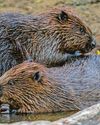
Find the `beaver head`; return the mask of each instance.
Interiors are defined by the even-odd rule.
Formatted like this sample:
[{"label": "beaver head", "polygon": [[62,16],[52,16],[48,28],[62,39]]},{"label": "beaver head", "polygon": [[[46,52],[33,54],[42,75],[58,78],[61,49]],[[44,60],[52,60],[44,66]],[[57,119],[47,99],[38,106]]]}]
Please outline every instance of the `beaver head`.
[{"label": "beaver head", "polygon": [[37,52],[37,53],[35,57],[37,61],[42,59],[40,58],[44,58],[45,60],[43,60],[45,63],[46,58],[48,63],[51,63],[51,58],[52,60],[52,62],[58,63],[66,60],[68,56],[68,54],[73,54],[77,51],[81,52],[82,53],[86,53],[92,50],[96,45],[96,44],[95,40],[91,31],[75,13],[70,9],[65,7],[66,8],[59,8],[53,9],[53,10],[40,15],[40,22],[38,30],[36,34],[36,39],[38,39],[39,43],[35,48],[38,50],[42,50],[40,51],[34,51]]},{"label": "beaver head", "polygon": [[23,113],[33,113],[52,112],[62,111],[71,110],[77,110],[78,108],[75,103],[74,97],[69,94],[69,93],[65,91],[65,86],[64,88],[62,84],[59,84],[55,82],[50,78],[47,78],[46,71],[45,73],[46,69],[44,67],[38,64],[31,62],[29,63],[25,62],[23,63],[18,65],[14,67],[5,73],[0,79],[0,104],[9,104],[11,111],[14,109],[18,112]]}]

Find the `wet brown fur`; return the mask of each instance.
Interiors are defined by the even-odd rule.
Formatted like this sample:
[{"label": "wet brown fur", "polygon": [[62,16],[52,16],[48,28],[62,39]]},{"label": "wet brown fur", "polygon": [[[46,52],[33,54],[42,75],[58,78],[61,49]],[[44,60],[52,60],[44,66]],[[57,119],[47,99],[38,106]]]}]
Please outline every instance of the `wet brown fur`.
[{"label": "wet brown fur", "polygon": [[[17,13],[10,13],[0,14],[0,76],[12,67],[22,62],[27,59],[27,54],[24,52],[26,48],[26,50],[32,58],[35,61],[49,66],[58,65],[65,62],[70,55],[74,52],[78,50],[84,53],[86,53],[92,50],[91,43],[93,40],[93,35],[90,29],[80,20],[78,16],[76,16],[72,10],[66,7],[62,8],[57,8],[50,10],[49,11],[36,16],[19,14]],[[68,17],[63,20],[59,19],[62,17],[60,17],[62,12],[64,12],[66,16]],[[82,28],[84,32],[80,32],[80,28]]]},{"label": "wet brown fur", "polygon": [[[46,68],[43,66],[39,64],[37,64],[33,62],[25,62],[23,63],[18,65],[12,68],[3,75],[0,79],[0,85],[3,86],[3,90],[2,91],[3,93],[1,97],[0,98],[0,103],[3,104],[9,104],[10,106],[10,108],[18,110],[17,111],[17,113],[38,113],[53,112],[64,111],[75,110],[79,110],[79,107],[77,107],[77,101],[73,95],[65,90],[64,89],[65,85],[63,85],[55,81],[51,78],[48,78]],[[38,81],[34,80],[32,77],[37,71],[38,73],[38,70],[42,78]],[[12,84],[9,84],[10,83]]]},{"label": "wet brown fur", "polygon": [[[37,64],[33,62],[25,62],[14,67],[8,71],[1,77],[0,78],[0,88],[2,88],[2,91],[0,91],[1,95],[0,99],[0,103],[7,103],[13,108],[11,109],[15,109],[20,113],[33,113],[54,112],[61,111],[76,110],[83,109],[94,104],[95,104],[100,101],[100,56],[95,56],[89,55],[91,56],[86,56],[82,57],[74,58],[66,62],[66,65],[59,67],[51,68],[47,68],[39,64]],[[33,76],[38,71],[40,75],[40,79],[38,80],[33,79],[32,75]],[[9,84],[10,81],[13,84]]]}]

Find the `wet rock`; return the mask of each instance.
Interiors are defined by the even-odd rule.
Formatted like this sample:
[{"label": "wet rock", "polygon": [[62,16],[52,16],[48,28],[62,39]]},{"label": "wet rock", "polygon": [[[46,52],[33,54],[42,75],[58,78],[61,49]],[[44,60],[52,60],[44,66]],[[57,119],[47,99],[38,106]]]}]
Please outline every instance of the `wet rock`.
[{"label": "wet rock", "polygon": [[38,121],[34,122],[22,121],[23,122],[19,122],[8,124],[0,124],[1,125],[51,125],[51,122],[47,121]]},{"label": "wet rock", "polygon": [[61,119],[52,123],[52,125],[99,125],[100,121],[100,104],[95,104],[97,105],[94,105],[88,108],[73,115],[64,119]]}]

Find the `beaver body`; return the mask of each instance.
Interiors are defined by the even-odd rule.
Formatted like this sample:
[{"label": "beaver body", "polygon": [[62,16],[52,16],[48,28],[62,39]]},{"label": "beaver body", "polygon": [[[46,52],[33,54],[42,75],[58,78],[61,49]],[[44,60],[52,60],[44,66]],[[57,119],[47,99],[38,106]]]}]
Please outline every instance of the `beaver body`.
[{"label": "beaver body", "polygon": [[66,7],[64,8],[59,8],[53,9],[47,12],[36,16],[19,14],[15,13],[10,13],[0,14],[0,76],[12,67],[22,62],[27,59],[27,53],[31,56],[34,61],[44,64],[48,66],[59,65],[65,62],[69,56],[77,51],[79,51],[82,53],[86,53],[92,50],[95,46],[95,41],[93,37],[93,35],[90,29],[72,12],[67,8]]},{"label": "beaver body", "polygon": [[49,68],[47,68],[39,64],[32,62],[25,62],[16,66],[12,68],[3,75],[0,78],[0,104],[9,104],[11,109],[15,109],[19,113],[35,113],[54,112],[61,111],[76,110],[80,110],[92,105],[100,101],[100,56],[86,56],[85,58],[81,57],[74,59],[76,58],[73,59],[68,62],[66,62],[67,64],[61,67]]},{"label": "beaver body", "polygon": [[[37,113],[54,112],[63,111],[74,110],[78,110],[78,108],[76,104],[77,101],[73,95],[66,91],[65,86],[65,85],[59,83],[50,78],[48,78],[46,70],[46,68],[41,65],[31,62],[25,62],[23,63],[18,65],[12,68],[5,73],[0,78],[0,104],[9,104],[10,110],[12,113],[14,109],[15,111],[16,109],[17,113]],[[0,109],[1,113],[3,111],[2,107],[4,107],[1,105],[1,111]],[[6,112],[6,108],[5,106],[5,110]]]},{"label": "beaver body", "polygon": [[100,56],[92,55],[88,55],[86,56],[76,57],[66,62],[65,66],[57,67],[49,69],[49,76],[50,74],[51,78],[55,78],[55,80],[61,82],[59,83],[65,84],[66,82],[66,90],[69,91],[71,90],[73,94],[78,99],[80,103],[79,104],[80,109],[83,109],[87,107],[97,103],[98,102],[100,102],[100,70]]}]

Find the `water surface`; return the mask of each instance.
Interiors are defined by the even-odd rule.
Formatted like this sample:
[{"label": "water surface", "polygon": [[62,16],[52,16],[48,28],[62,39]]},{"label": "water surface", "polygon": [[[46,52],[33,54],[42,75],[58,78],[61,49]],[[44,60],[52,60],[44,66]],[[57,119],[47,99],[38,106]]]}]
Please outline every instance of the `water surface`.
[{"label": "water surface", "polygon": [[30,121],[45,120],[54,121],[60,119],[60,118],[64,118],[69,116],[75,113],[75,110],[74,112],[70,111],[72,112],[64,112],[52,113],[38,114],[24,114],[20,115],[12,114],[0,114],[0,123],[9,123],[23,121]]}]

